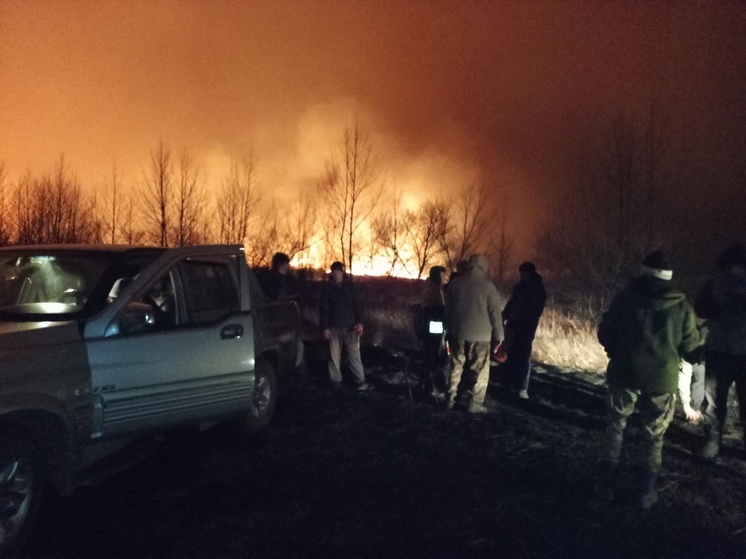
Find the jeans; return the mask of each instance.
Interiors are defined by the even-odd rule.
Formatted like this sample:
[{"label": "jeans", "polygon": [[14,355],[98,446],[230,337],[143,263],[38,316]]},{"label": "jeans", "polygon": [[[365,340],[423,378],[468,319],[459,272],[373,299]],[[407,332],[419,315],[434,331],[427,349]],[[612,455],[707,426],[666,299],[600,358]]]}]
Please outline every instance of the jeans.
[{"label": "jeans", "polygon": [[518,338],[512,340],[507,350],[508,355],[505,367],[508,382],[511,388],[518,390],[528,390],[531,370],[531,364],[530,359],[532,351],[532,338],[527,341]]},{"label": "jeans", "polygon": [[705,393],[707,403],[704,413],[704,422],[706,431],[721,436],[727,417],[727,405],[728,395],[731,385],[735,382],[741,422],[746,427],[746,355],[735,355],[716,352],[707,352],[706,359]]},{"label": "jeans", "polygon": [[350,368],[355,378],[356,384],[362,384],[365,380],[365,376],[360,354],[360,342],[359,337],[354,331],[346,329],[331,327],[331,335],[329,342],[330,359],[329,364],[329,373],[331,381],[337,383],[342,382],[341,365],[341,356],[343,347],[346,354]]}]

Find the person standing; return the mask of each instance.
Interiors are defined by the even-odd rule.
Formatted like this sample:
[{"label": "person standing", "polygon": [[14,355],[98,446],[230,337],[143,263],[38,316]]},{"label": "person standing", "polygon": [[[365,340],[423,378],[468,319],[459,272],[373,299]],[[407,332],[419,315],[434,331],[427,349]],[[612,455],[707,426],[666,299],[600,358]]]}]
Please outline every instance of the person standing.
[{"label": "person standing", "polygon": [[271,267],[265,279],[263,287],[266,295],[272,299],[280,301],[294,299],[297,297],[297,291],[295,279],[289,272],[290,266],[290,260],[287,254],[278,252],[273,255]]},{"label": "person standing", "polygon": [[343,348],[355,381],[356,389],[362,391],[374,388],[366,380],[360,354],[360,337],[363,332],[362,311],[353,282],[345,273],[344,266],[341,262],[335,261],[331,266],[331,272],[329,280],[324,286],[321,294],[320,307],[320,325],[324,338],[328,341],[330,354],[329,367],[330,380],[335,387],[341,386],[342,379],[341,368],[341,358]]},{"label": "person standing", "polygon": [[596,488],[598,494],[609,500],[613,499],[620,452],[625,441],[624,432],[629,416],[637,410],[641,423],[639,452],[633,458],[632,471],[635,477],[638,503],[642,509],[649,509],[657,500],[656,481],[661,466],[663,437],[674,415],[679,369],[682,357],[695,349],[700,343],[694,312],[684,295],[670,286],[673,272],[664,252],[656,251],[643,259],[641,274],[612,299],[609,309],[603,316],[598,329],[598,338],[610,359],[607,369],[607,384],[606,405],[608,422],[602,443],[602,456],[599,463],[600,475]]},{"label": "person standing", "polygon": [[422,318],[419,328],[418,336],[422,345],[423,369],[420,376],[420,384],[424,391],[440,399],[445,391],[447,359],[445,344],[445,332],[444,328],[445,314],[445,290],[447,274],[446,268],[442,266],[435,266],[430,269],[429,276],[425,283],[421,298]]},{"label": "person standing", "polygon": [[503,340],[503,329],[500,317],[500,301],[496,287],[488,278],[488,261],[483,255],[474,255],[469,259],[468,270],[456,279],[449,282],[446,297],[446,328],[451,350],[451,376],[448,389],[447,399],[448,407],[452,408],[463,399],[469,398],[468,410],[472,412],[485,412],[484,401],[489,379],[489,360],[491,345]]},{"label": "person standing", "polygon": [[535,265],[531,262],[523,262],[519,268],[519,281],[514,287],[511,295],[502,312],[502,318],[504,322],[505,338],[503,348],[507,353],[507,360],[505,366],[507,378],[510,385],[520,398],[528,399],[528,388],[531,370],[531,361],[532,345],[541,315],[545,307],[547,295],[542,276],[537,273]]},{"label": "person standing", "polygon": [[[705,285],[695,301],[695,310],[698,316],[707,320],[707,336],[705,342],[705,359],[706,365],[705,394],[707,403],[704,414],[705,441],[700,453],[707,458],[714,458],[721,451],[723,430],[727,416],[727,400],[730,387],[735,381],[741,423],[746,426],[746,246],[738,244],[731,247],[718,257],[717,262],[720,274]],[[746,446],[746,433],[743,440]]]}]

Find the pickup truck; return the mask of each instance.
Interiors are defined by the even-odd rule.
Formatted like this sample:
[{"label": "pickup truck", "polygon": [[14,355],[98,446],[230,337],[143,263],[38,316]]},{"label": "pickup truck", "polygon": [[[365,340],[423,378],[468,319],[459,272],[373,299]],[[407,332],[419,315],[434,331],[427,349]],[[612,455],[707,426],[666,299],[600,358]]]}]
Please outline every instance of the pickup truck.
[{"label": "pickup truck", "polygon": [[71,493],[89,460],[115,441],[132,439],[189,425],[204,425],[223,417],[235,417],[251,432],[264,428],[271,420],[279,387],[301,366],[300,315],[295,302],[275,302],[265,298],[240,246],[197,246],[172,249],[99,245],[58,245],[0,249],[0,556],[20,546],[31,527],[45,488],[53,487],[63,495]]}]

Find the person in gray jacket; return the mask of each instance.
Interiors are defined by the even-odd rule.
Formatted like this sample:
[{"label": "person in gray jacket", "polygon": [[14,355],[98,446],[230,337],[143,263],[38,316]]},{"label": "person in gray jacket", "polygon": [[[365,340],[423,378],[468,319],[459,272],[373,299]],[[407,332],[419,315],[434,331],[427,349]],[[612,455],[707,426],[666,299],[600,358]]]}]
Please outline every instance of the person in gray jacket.
[{"label": "person in gray jacket", "polygon": [[484,256],[474,255],[469,259],[468,270],[450,283],[446,295],[446,326],[451,352],[451,376],[447,397],[448,407],[453,408],[456,403],[468,398],[468,407],[471,412],[485,412],[484,403],[489,377],[489,360],[491,344],[501,341],[504,336],[501,315],[502,307],[496,287],[488,278],[488,261]]},{"label": "person in gray jacket", "polygon": [[[724,427],[727,415],[727,400],[730,387],[735,381],[741,423],[746,426],[746,246],[739,244],[733,246],[718,257],[717,265],[721,273],[703,288],[695,302],[695,311],[700,318],[707,319],[708,333],[705,342],[705,360],[706,364],[705,393],[707,403],[704,413],[705,441],[700,453],[707,458],[713,458],[720,452]],[[743,441],[746,446],[746,434]]]}]

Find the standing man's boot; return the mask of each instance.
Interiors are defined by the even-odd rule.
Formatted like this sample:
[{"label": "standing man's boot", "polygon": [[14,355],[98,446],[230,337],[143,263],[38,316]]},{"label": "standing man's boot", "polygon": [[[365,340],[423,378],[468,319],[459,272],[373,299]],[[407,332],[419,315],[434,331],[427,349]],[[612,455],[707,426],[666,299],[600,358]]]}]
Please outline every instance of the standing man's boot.
[{"label": "standing man's boot", "polygon": [[610,502],[615,499],[615,494],[617,478],[617,471],[618,467],[617,463],[610,460],[602,460],[598,462],[596,479],[593,487],[595,495],[601,500]]},{"label": "standing man's boot", "polygon": [[721,436],[717,433],[713,431],[707,431],[705,435],[705,440],[700,450],[700,454],[703,458],[714,459],[720,452],[721,444]]},{"label": "standing man's boot", "polygon": [[641,509],[646,510],[650,509],[657,501],[657,493],[656,488],[657,476],[657,472],[647,469],[641,469],[636,474],[639,490],[638,502]]}]

